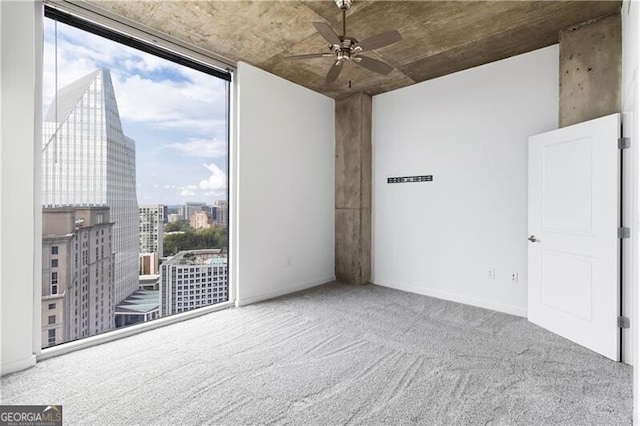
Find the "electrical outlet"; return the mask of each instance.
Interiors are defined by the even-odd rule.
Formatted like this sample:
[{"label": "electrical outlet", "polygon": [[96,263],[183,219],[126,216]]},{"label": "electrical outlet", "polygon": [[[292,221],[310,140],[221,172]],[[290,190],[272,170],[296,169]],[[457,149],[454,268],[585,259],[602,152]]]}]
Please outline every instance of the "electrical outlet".
[{"label": "electrical outlet", "polygon": [[518,283],[519,279],[518,273],[517,272],[512,274],[511,281],[514,283]]},{"label": "electrical outlet", "polygon": [[495,270],[494,268],[490,269],[489,268],[488,274],[488,278],[494,280],[495,280],[496,277]]}]

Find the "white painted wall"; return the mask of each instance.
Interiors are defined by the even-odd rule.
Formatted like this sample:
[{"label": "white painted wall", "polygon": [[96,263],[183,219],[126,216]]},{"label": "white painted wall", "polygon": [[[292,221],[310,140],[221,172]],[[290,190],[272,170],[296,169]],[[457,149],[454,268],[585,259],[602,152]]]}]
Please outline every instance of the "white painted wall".
[{"label": "white painted wall", "polygon": [[236,211],[237,237],[236,281],[238,286],[238,304],[242,305],[288,293],[334,280],[334,100],[243,63],[239,63],[237,73],[238,119],[237,123],[238,163]]},{"label": "white painted wall", "polygon": [[[640,252],[639,248],[640,232],[640,212],[639,208],[640,190],[638,166],[640,165],[640,149],[638,149],[640,114],[638,107],[638,99],[640,99],[640,89],[637,81],[638,65],[640,54],[640,8],[638,2],[625,0],[621,9],[622,31],[622,97],[623,127],[625,136],[632,138],[631,148],[628,155],[625,155],[625,170],[631,170],[631,179],[630,191],[626,192],[629,202],[625,206],[625,225],[632,227],[632,237],[625,247],[626,251],[625,262],[632,267],[626,269],[624,279],[631,286],[625,286],[625,295],[630,297],[625,299],[624,311],[631,315],[631,329],[630,344],[624,347],[625,361],[630,361],[635,366],[640,365],[639,352],[640,341],[638,332],[640,299],[640,293],[638,289],[640,270]],[[634,424],[640,424],[640,368],[633,368],[633,379],[634,405],[633,413]],[[629,336],[625,330],[625,341]]]},{"label": "white painted wall", "polygon": [[40,116],[39,83],[41,76],[41,56],[36,41],[42,37],[41,28],[42,15],[40,2],[0,2],[1,36],[1,61],[0,166],[0,228],[2,232],[0,243],[1,341],[1,373],[5,374],[35,364],[34,329],[39,320],[34,311],[34,302],[38,297],[33,286],[40,288],[40,274],[33,273],[40,264],[39,236],[37,229],[36,190],[36,147],[40,147]]},{"label": "white painted wall", "polygon": [[[2,41],[3,39],[2,34],[3,20],[2,5],[0,2],[0,190],[1,192],[3,180],[1,171],[3,167],[2,158],[2,130],[1,132],[3,119],[2,110],[3,112],[2,103],[3,105],[2,96],[2,73],[3,75],[2,66],[3,62],[2,57]],[[1,312],[2,306],[2,273],[1,275],[2,267],[2,246],[1,241],[3,241],[2,236],[2,215],[3,201],[0,191],[0,375],[2,370],[2,316]]]},{"label": "white painted wall", "polygon": [[[525,316],[527,303],[527,160],[528,136],[557,128],[558,106],[558,46],[543,49],[446,76],[373,97],[373,195],[373,282],[381,285]],[[433,183],[386,184],[387,177],[420,175],[433,174]],[[496,279],[489,279],[489,269],[495,269]],[[518,283],[510,281],[514,273],[518,273]]]}]

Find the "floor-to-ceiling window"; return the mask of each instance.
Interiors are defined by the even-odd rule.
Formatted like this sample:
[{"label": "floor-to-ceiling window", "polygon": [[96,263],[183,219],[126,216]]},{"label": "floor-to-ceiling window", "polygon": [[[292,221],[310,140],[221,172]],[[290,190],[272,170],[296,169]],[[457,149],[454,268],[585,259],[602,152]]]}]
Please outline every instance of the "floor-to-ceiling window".
[{"label": "floor-to-ceiling window", "polygon": [[46,9],[44,28],[42,178],[42,344],[44,348],[229,300],[228,270],[229,82],[229,72],[178,53],[164,50],[128,35],[55,9]]}]

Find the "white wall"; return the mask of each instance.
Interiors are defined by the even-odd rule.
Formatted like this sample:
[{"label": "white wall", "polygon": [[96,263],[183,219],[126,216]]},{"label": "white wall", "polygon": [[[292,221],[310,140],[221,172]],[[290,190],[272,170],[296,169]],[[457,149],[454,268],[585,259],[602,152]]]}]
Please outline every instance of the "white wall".
[{"label": "white wall", "polygon": [[[2,28],[4,27],[3,22],[2,4],[0,2],[0,190],[1,192],[3,180],[1,171],[4,165],[2,162],[2,134],[1,129],[3,128],[2,124],[3,120],[2,107],[3,102],[2,97],[2,73],[3,75],[2,66],[3,62],[2,57]],[[1,312],[2,308],[2,283],[3,283],[1,271],[2,271],[2,263],[3,259],[2,252],[2,246],[1,241],[3,241],[2,236],[2,215],[3,201],[0,191],[0,375],[1,373],[3,364],[2,363],[2,316]]]},{"label": "white wall", "polygon": [[[625,170],[631,170],[631,191],[626,193],[630,202],[625,205],[625,224],[632,227],[631,250],[626,250],[625,262],[632,268],[626,268],[625,283],[631,282],[631,286],[625,286],[625,296],[631,296],[626,299],[624,308],[626,313],[631,315],[631,332],[630,345],[625,345],[625,360],[631,359],[634,366],[640,365],[638,356],[639,348],[638,320],[639,316],[640,294],[638,290],[639,276],[639,267],[640,213],[639,209],[640,189],[638,167],[640,163],[640,149],[638,149],[638,126],[640,122],[640,112],[637,106],[640,93],[637,81],[638,65],[640,54],[640,8],[637,2],[625,0],[621,9],[622,31],[622,97],[623,127],[625,135],[632,139],[629,155],[625,155]],[[634,368],[633,378],[634,406],[633,416],[635,425],[640,423],[640,368]],[[629,336],[625,333],[625,340]],[[630,248],[628,243],[625,249]]]},{"label": "white wall", "polygon": [[[373,97],[373,147],[374,151],[373,194],[373,282],[381,285],[525,316],[527,303],[527,160],[528,136],[557,128],[558,106],[558,46],[543,49],[439,78]],[[420,175],[433,174],[433,183],[386,184],[387,177]],[[495,269],[496,279],[489,279],[489,269]],[[510,281],[514,273],[518,273],[518,283]]]},{"label": "white wall", "polygon": [[239,63],[237,72],[238,126],[237,132],[238,150],[237,201],[236,222],[238,230],[236,274],[238,305],[244,305],[334,280],[334,100],[301,87],[244,63]]},{"label": "white wall", "polygon": [[39,81],[41,74],[40,51],[36,42],[41,36],[41,4],[31,2],[0,2],[2,61],[1,65],[0,180],[0,227],[2,234],[0,245],[1,339],[1,370],[3,374],[25,368],[35,363],[34,346],[34,327],[37,323],[34,314],[35,286],[39,287],[40,275],[33,272],[39,268],[40,250],[35,238],[37,234],[36,211],[36,154],[35,146],[40,146],[40,121]]}]

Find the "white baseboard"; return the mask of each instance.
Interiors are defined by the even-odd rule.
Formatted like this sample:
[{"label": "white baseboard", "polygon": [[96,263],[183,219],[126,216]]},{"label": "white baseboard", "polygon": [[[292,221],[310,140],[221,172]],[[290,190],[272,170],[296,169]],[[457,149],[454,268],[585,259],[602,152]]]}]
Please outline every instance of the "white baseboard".
[{"label": "white baseboard", "polygon": [[15,361],[4,364],[2,364],[1,371],[1,375],[3,376],[7,374],[19,371],[35,366],[36,362],[36,355],[32,354],[31,356]]},{"label": "white baseboard", "polygon": [[382,286],[418,294],[459,303],[484,308],[509,314],[526,318],[528,309],[511,305],[501,304],[481,299],[457,294],[435,289],[424,288],[403,284],[387,282],[377,280],[374,284]]},{"label": "white baseboard", "polygon": [[305,290],[314,287],[334,281],[335,281],[335,276],[329,277],[315,280],[308,282],[287,287],[259,295],[246,298],[238,298],[236,301],[236,306],[239,307],[275,298],[299,291]]}]

